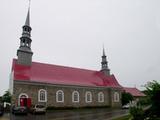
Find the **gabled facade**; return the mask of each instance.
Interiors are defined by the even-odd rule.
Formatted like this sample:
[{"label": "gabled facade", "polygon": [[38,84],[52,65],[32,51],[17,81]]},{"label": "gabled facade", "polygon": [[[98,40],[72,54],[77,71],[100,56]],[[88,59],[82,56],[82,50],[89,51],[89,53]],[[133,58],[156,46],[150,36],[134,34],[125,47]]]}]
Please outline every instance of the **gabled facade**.
[{"label": "gabled facade", "polygon": [[121,93],[123,89],[121,87],[113,74],[110,74],[110,70],[108,67],[108,62],[106,57],[104,47],[103,50],[102,61],[101,63],[102,67],[100,71],[89,70],[83,69],[57,65],[41,63],[32,61],[32,57],[33,53],[31,49],[31,42],[32,42],[31,38],[30,15],[29,17],[30,12],[28,9],[28,12],[25,24],[23,27],[22,37],[20,39],[20,46],[17,52],[17,59],[13,59],[11,76],[10,83],[10,89],[13,96],[12,99],[12,103],[17,105],[26,106],[30,107],[31,104],[43,104],[47,106],[58,107],[84,107],[88,106],[92,107],[96,106],[100,106],[121,107]]}]

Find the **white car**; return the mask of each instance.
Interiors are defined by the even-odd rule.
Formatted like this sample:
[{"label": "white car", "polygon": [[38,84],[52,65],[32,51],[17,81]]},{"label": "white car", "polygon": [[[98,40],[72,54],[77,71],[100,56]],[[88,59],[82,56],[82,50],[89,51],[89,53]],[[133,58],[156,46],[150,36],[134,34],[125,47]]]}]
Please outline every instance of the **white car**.
[{"label": "white car", "polygon": [[40,104],[38,104],[31,106],[30,111],[30,112],[34,114],[37,113],[44,113],[45,115],[46,111],[46,107],[45,106]]},{"label": "white car", "polygon": [[124,109],[129,109],[130,108],[130,104],[129,103],[124,105],[121,107]]}]

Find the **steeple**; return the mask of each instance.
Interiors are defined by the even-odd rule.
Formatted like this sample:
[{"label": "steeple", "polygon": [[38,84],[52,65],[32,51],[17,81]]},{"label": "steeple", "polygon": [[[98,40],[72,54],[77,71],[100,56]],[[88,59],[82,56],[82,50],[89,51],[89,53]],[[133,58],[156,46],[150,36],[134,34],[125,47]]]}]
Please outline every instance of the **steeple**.
[{"label": "steeple", "polygon": [[103,52],[101,66],[101,71],[106,75],[110,75],[110,69],[108,68],[108,64],[107,59],[105,53],[104,46],[103,48]]},{"label": "steeple", "polygon": [[28,11],[25,24],[26,26],[30,26],[30,8],[29,6]]},{"label": "steeple", "polygon": [[18,51],[17,49],[18,62],[17,60],[18,64],[28,65],[31,65],[32,61],[32,57],[33,53],[31,49],[31,41],[32,43],[31,36],[31,30],[32,30],[30,26],[30,8],[29,6],[27,15],[26,19],[25,24],[22,28],[23,29],[22,34],[22,36],[20,38],[20,45]]}]

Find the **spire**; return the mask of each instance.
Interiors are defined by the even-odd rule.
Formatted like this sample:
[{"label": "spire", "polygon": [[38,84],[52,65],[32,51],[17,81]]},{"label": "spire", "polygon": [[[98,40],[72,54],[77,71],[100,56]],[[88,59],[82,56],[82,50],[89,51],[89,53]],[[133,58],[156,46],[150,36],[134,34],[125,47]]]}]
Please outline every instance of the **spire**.
[{"label": "spire", "polygon": [[26,26],[30,26],[30,0],[29,1],[28,11],[25,23]]},{"label": "spire", "polygon": [[103,56],[107,56],[105,54],[104,44],[103,47]]},{"label": "spire", "polygon": [[25,23],[26,26],[30,26],[30,8],[29,6],[28,11]]},{"label": "spire", "polygon": [[101,67],[101,71],[104,72],[105,75],[110,75],[110,69],[108,67],[108,63],[105,53],[104,44],[103,47],[103,51],[102,58]]}]

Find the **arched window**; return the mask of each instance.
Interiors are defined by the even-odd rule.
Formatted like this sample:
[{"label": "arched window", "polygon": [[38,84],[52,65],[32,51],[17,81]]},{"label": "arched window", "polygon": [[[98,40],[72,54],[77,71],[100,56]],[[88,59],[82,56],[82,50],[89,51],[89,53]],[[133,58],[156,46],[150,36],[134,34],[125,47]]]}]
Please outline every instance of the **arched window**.
[{"label": "arched window", "polygon": [[90,91],[87,91],[85,94],[85,102],[92,102],[92,95]]},{"label": "arched window", "polygon": [[72,102],[79,102],[79,92],[77,91],[73,91],[72,94]]},{"label": "arched window", "polygon": [[114,95],[114,102],[119,102],[119,98],[120,100],[119,96],[120,97],[118,92],[115,92]]},{"label": "arched window", "polygon": [[98,102],[104,102],[104,93],[103,92],[99,92],[98,95]]},{"label": "arched window", "polygon": [[56,102],[64,102],[64,92],[62,90],[58,90],[56,93]]},{"label": "arched window", "polygon": [[47,102],[47,94],[46,90],[42,89],[41,88],[38,92],[38,101],[41,102]]}]

